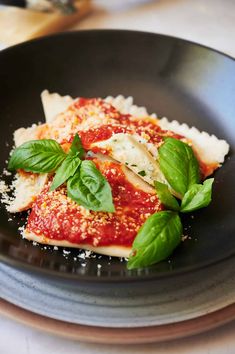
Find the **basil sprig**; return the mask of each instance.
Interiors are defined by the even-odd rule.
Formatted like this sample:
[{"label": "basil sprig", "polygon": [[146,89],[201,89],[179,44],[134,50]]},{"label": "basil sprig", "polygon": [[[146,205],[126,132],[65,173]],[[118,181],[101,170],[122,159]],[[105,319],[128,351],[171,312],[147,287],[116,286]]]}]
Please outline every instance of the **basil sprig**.
[{"label": "basil sprig", "polygon": [[12,154],[9,161],[8,168],[10,170],[22,169],[28,172],[39,173],[46,173],[51,172],[56,170],[66,157],[66,154],[61,147],[55,140],[49,139],[45,139],[41,140],[34,140],[26,142],[20,146],[15,149]]},{"label": "basil sprig", "polygon": [[170,210],[179,211],[180,207],[178,202],[176,199],[170,192],[167,185],[163,183],[156,181],[155,182],[155,188],[158,196],[163,205]]},{"label": "basil sprig", "polygon": [[166,179],[174,191],[178,193],[181,199],[190,187],[191,185],[199,183],[200,181],[199,165],[191,147],[181,141],[174,138],[166,138],[164,143],[159,149],[159,162],[160,168],[164,175]]},{"label": "basil sprig", "polygon": [[115,212],[112,197],[111,188],[108,182],[96,167],[92,161],[85,160],[81,161],[85,154],[81,141],[78,135],[76,134],[71,145],[69,152],[66,154],[61,147],[55,140],[47,139],[38,140],[26,142],[14,150],[8,165],[8,170],[22,169],[26,171],[37,173],[45,173],[56,172],[50,188],[51,192],[67,181],[68,196],[79,204],[90,210],[109,212]]},{"label": "basil sprig", "polygon": [[[208,206],[211,201],[212,187],[214,179],[212,178],[205,180],[203,184],[198,184],[200,174],[199,165],[197,160],[191,147],[183,142],[173,138],[166,138],[164,143],[159,150],[159,160],[160,166],[171,188],[176,191],[181,193],[182,199],[180,208],[176,199],[171,195],[167,185],[159,182],[155,182],[155,187],[159,198],[163,205],[169,209],[174,210],[178,210],[181,212],[190,212]],[[172,154],[169,154],[171,150]]]},{"label": "basil sprig", "polygon": [[111,189],[109,184],[105,178],[96,167],[92,161],[86,160],[82,162],[78,172],[72,177],[68,179],[67,187],[68,191],[68,196],[79,204],[83,205],[85,208],[96,211],[102,211],[113,212],[115,211],[114,206],[112,200],[112,196]]},{"label": "basil sprig", "polygon": [[[141,227],[133,243],[133,248],[127,266],[130,269],[148,266],[167,258],[180,242],[183,230],[181,221],[178,212],[186,213],[208,206],[211,200],[213,178],[206,180],[203,184],[199,184],[200,178],[199,165],[191,147],[179,140],[172,138],[166,138],[164,143],[159,149],[159,162],[161,170],[165,176],[170,188],[165,184],[156,181],[155,186],[158,196],[163,205],[170,210],[158,212],[150,216]],[[54,190],[67,181],[68,196],[79,204],[90,210],[111,212],[115,211],[113,203],[111,189],[109,183],[91,160],[82,160],[85,153],[78,135],[76,135],[67,155],[56,141],[48,139],[31,141],[25,143],[15,149],[10,159],[8,167],[10,170],[21,169],[36,173],[56,172],[50,190]],[[182,200],[180,205],[176,198],[169,191],[174,191]]]},{"label": "basil sprig", "polygon": [[183,232],[182,224],[179,216],[176,212],[168,211],[161,211],[150,216],[142,226],[139,231],[133,243],[131,256],[129,258],[127,265],[128,269],[140,268],[148,266],[165,259],[171,254],[173,250],[177,247],[181,240],[182,230]]},{"label": "basil sprig", "polygon": [[82,145],[82,143],[80,137],[76,133],[72,142],[70,149],[68,153],[69,156],[76,156],[80,158],[81,159],[83,159],[85,155],[85,151]]},{"label": "basil sprig", "polygon": [[51,185],[50,187],[50,191],[52,191],[56,189],[64,183],[71,177],[73,176],[81,163],[81,160],[76,156],[70,156],[68,155],[57,170]]},{"label": "basil sprig", "polygon": [[85,153],[85,152],[82,146],[81,140],[78,135],[79,134],[76,134],[73,140],[69,151],[65,159],[57,170],[50,188],[50,192],[54,190],[64,183],[71,177],[74,175],[78,168],[81,163],[81,158],[83,158]]},{"label": "basil sprig", "polygon": [[198,184],[200,174],[198,162],[191,147],[184,143],[174,138],[166,138],[164,143],[159,149],[159,161],[160,167],[171,189],[176,192],[182,200],[181,205],[171,193],[167,185],[159,182],[155,180],[155,186],[158,197],[163,205],[172,211],[162,211],[151,215],[141,227],[133,243],[132,252],[127,265],[129,269],[144,267],[151,265],[167,258],[180,242],[183,230],[180,218],[178,212],[187,213],[208,206],[211,201],[213,178],[205,180],[203,184]]},{"label": "basil sprig", "polygon": [[178,211],[185,213],[194,211],[205,207],[209,205],[211,201],[212,190],[212,186],[214,178],[206,179],[203,184],[193,184],[185,194],[183,198],[180,207],[176,198],[171,195],[167,186],[167,185],[159,182],[155,182],[156,191],[159,198],[162,204],[167,208],[171,210]]},{"label": "basil sprig", "polygon": [[212,185],[214,180],[214,178],[210,178],[210,179],[205,180],[203,184],[195,184],[191,186],[184,196],[181,205],[180,211],[184,213],[191,212],[207,206],[210,204],[211,200],[212,189]]}]

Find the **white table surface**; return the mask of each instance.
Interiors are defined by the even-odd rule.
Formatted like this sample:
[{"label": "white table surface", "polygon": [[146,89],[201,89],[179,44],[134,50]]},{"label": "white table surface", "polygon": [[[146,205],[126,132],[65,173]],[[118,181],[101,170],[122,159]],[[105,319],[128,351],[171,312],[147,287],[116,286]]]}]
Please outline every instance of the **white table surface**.
[{"label": "white table surface", "polygon": [[[235,0],[165,0],[153,1],[129,0],[94,0],[95,9],[91,15],[74,27],[76,29],[107,28],[116,28],[142,30],[167,34],[191,40],[215,48],[235,57]],[[188,338],[161,344],[120,346],[88,344],[70,341],[52,336],[27,327],[23,325],[2,317],[0,321],[0,354],[73,354],[77,353],[90,354],[100,353],[105,354],[140,354],[144,353],[173,354],[235,354],[235,321],[225,326],[203,334]]]}]

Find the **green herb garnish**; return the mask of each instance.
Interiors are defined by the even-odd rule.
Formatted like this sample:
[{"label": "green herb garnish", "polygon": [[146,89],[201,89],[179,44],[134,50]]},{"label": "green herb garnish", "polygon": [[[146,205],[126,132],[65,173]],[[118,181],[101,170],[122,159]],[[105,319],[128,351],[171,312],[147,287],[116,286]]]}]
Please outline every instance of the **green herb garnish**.
[{"label": "green herb garnish", "polygon": [[139,175],[144,177],[145,175],[146,177],[146,172],[143,170],[138,172]]},{"label": "green herb garnish", "polygon": [[[191,147],[184,143],[174,138],[166,138],[164,143],[159,149],[159,162],[161,171],[163,172],[170,188],[165,184],[155,181],[155,186],[157,194],[162,204],[172,211],[162,211],[151,215],[141,227],[133,243],[132,252],[127,265],[128,269],[132,269],[149,266],[165,259],[170,255],[180,242],[183,230],[180,218],[178,212],[187,213],[208,206],[211,200],[213,178],[205,180],[203,184],[199,184],[200,177],[199,165]],[[171,194],[170,190],[173,190],[176,195],[182,199],[181,206],[178,200]]]},{"label": "green herb garnish", "polygon": [[39,173],[46,173],[54,171],[58,168],[59,165],[63,162],[67,155],[66,154],[58,143],[54,140],[48,139],[42,140],[35,140],[29,141],[16,148],[11,156],[9,161],[8,168],[10,170],[22,169],[28,172]]},{"label": "green herb garnish", "polygon": [[157,194],[162,204],[167,208],[171,210],[178,211],[180,210],[180,207],[178,202],[176,199],[170,192],[167,185],[163,183],[156,181],[155,182],[155,186]]},{"label": "green herb garnish", "polygon": [[[166,138],[164,143],[159,149],[159,165],[169,185],[155,181],[156,192],[162,204],[169,210],[161,211],[151,215],[141,227],[133,243],[132,251],[127,265],[128,269],[145,267],[166,259],[180,243],[183,230],[179,212],[186,213],[208,206],[211,201],[213,178],[206,180],[200,185],[200,176],[199,165],[191,147],[179,140],[172,138]],[[68,196],[79,204],[90,210],[109,212],[114,212],[111,188],[108,182],[91,160],[83,160],[85,153],[79,136],[76,134],[67,155],[58,143],[52,139],[35,140],[27,142],[14,150],[8,165],[9,170],[21,169],[35,173],[56,173],[49,190],[54,190],[66,182],[67,186]],[[145,170],[137,172],[142,176],[146,176]],[[181,201],[175,198],[172,194],[173,192]]]},{"label": "green herb garnish", "polygon": [[182,202],[180,211],[184,213],[191,212],[207,206],[210,204],[211,200],[212,189],[212,185],[214,180],[214,178],[210,178],[210,179],[205,180],[203,184],[195,184],[191,186],[184,196]]},{"label": "green herb garnish", "polygon": [[132,249],[132,253],[128,261],[127,265],[128,269],[140,268],[148,266],[165,259],[171,254],[173,250],[177,247],[181,240],[182,230],[183,232],[182,224],[180,218],[177,213],[170,211],[161,211],[150,216],[142,226],[139,231],[133,243]]},{"label": "green herb garnish", "polygon": [[67,185],[68,191],[68,196],[79,204],[83,205],[86,209],[97,211],[115,212],[114,206],[112,200],[112,195],[110,185],[104,177],[96,167],[92,161],[86,160],[82,162],[79,170],[73,177],[69,178]]},{"label": "green herb garnish", "polygon": [[52,191],[56,189],[64,183],[71,177],[74,175],[81,163],[81,160],[76,156],[73,157],[68,155],[57,170],[52,183],[50,187],[50,191]]},{"label": "green herb garnish", "polygon": [[81,140],[80,139],[78,135],[76,134],[74,138],[69,151],[65,159],[57,170],[50,188],[50,192],[54,190],[64,183],[71,177],[74,175],[81,163],[81,160],[84,156],[85,152],[82,146]]},{"label": "green herb garnish", "polygon": [[178,193],[181,198],[183,197],[186,192],[187,192],[191,185],[196,184],[200,182],[200,178],[199,165],[191,147],[179,140],[172,138],[166,138],[164,143],[159,149],[159,160],[160,168],[164,175],[166,179],[174,191]]},{"label": "green herb garnish", "polygon": [[113,212],[115,211],[112,199],[111,187],[105,178],[96,167],[92,161],[85,160],[81,160],[85,153],[79,136],[76,133],[69,151],[67,155],[55,140],[48,140],[44,139],[26,142],[14,150],[8,165],[8,170],[22,169],[29,172],[40,173],[45,173],[56,172],[50,188],[51,192],[67,181],[68,196],[79,204],[90,210]]}]

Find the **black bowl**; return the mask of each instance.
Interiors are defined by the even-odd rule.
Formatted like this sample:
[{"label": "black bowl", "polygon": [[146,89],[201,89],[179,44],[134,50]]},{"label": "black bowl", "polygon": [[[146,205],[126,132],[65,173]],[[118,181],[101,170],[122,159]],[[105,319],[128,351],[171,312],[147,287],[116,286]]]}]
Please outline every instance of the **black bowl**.
[{"label": "black bowl", "polygon": [[[20,222],[25,219],[26,214],[16,215],[12,221],[8,221],[9,216],[2,204],[0,216],[0,259],[16,266],[24,266],[28,269],[80,280],[105,281],[120,281],[156,278],[195,270],[225,259],[235,254],[235,218],[234,214],[235,196],[234,188],[235,170],[235,160],[234,155],[235,137],[235,62],[232,58],[206,47],[176,38],[149,33],[114,30],[95,30],[61,34],[32,41],[5,50],[0,53],[0,118],[3,132],[1,142],[1,169],[5,167],[12,142],[12,133],[16,128],[30,125],[35,122],[43,120],[43,113],[40,101],[40,92],[46,88],[50,91],[73,96],[98,97],[121,94],[134,97],[136,104],[146,106],[149,112],[156,112],[160,116],[166,116],[171,120],[176,119],[227,140],[231,147],[229,156],[221,169],[216,172],[213,194],[213,201],[208,208],[194,213],[193,217],[184,217],[185,231],[191,238],[181,244],[169,260],[143,270],[135,271],[127,271],[125,261],[121,262],[117,259],[110,260],[106,257],[84,260],[74,260],[78,250],[72,250],[70,254],[64,257],[62,250],[56,251],[49,247],[34,246],[30,241],[22,240],[17,229]],[[102,268],[97,268],[97,264],[101,264]]]}]

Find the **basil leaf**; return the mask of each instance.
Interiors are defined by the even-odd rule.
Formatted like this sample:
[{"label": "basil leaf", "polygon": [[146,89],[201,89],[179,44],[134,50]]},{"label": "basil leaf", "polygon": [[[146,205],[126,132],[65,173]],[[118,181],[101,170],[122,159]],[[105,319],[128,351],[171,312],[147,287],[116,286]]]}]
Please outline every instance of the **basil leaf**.
[{"label": "basil leaf", "polygon": [[68,196],[79,204],[90,210],[99,211],[113,212],[115,211],[112,199],[112,195],[110,186],[108,182],[105,178],[96,167],[94,163],[88,160],[81,161],[80,169],[74,174],[74,176],[69,178],[67,184]]},{"label": "basil leaf", "polygon": [[55,140],[47,139],[40,140],[35,140],[29,141],[16,148],[13,153],[10,159],[8,166],[9,170],[23,169],[23,170],[32,172],[37,173],[46,173],[54,171],[62,162],[65,159],[66,155],[61,147]]},{"label": "basil leaf", "polygon": [[214,179],[215,178],[211,178],[204,181],[203,185],[199,184],[196,184],[192,185],[183,198],[180,211],[185,213],[188,212],[194,211],[201,208],[208,206],[211,203],[212,186]]},{"label": "basil leaf", "polygon": [[155,186],[155,187],[158,197],[163,205],[168,208],[172,210],[178,211],[180,209],[179,205],[177,201],[174,197],[170,192],[167,185],[157,181],[154,182]]},{"label": "basil leaf", "polygon": [[81,160],[83,158],[85,154],[85,150],[83,148],[80,137],[76,134],[72,142],[70,149],[68,153],[71,156],[77,155]]},{"label": "basil leaf", "polygon": [[167,258],[172,252],[180,242],[183,230],[181,221],[178,213],[170,211],[161,211],[150,216],[146,221],[141,227],[134,241],[132,249],[133,249],[132,253],[127,264],[128,269],[131,269],[145,267],[151,265]]},{"label": "basil leaf", "polygon": [[199,164],[195,156],[191,147],[179,140],[172,138],[166,138],[164,143],[159,149],[159,160],[160,168],[168,182],[174,191],[178,193],[181,199],[190,187],[192,185],[200,182]]},{"label": "basil leaf", "polygon": [[68,155],[60,166],[57,170],[50,188],[50,192],[54,190],[64,183],[69,177],[73,176],[77,169],[81,163],[81,161],[79,157],[75,156],[70,156]]}]

